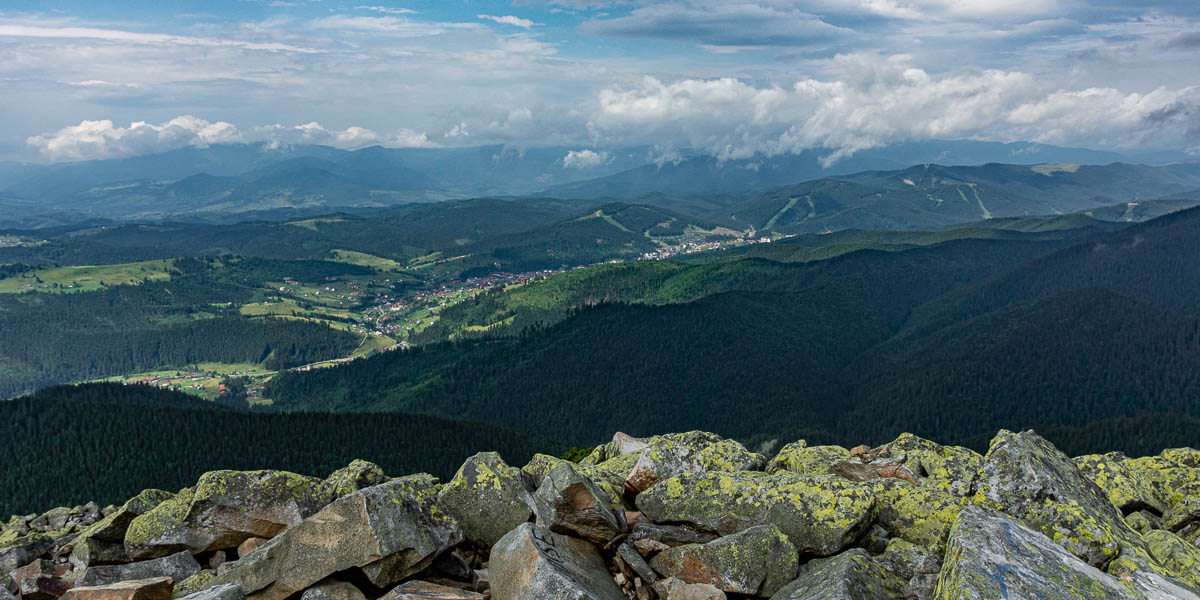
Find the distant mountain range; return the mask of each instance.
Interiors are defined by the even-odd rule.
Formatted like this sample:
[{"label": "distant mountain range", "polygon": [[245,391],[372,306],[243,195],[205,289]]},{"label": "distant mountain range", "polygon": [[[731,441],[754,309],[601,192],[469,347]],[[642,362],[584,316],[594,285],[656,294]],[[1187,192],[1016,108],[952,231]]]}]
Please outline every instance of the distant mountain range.
[{"label": "distant mountain range", "polygon": [[380,208],[406,203],[488,196],[542,195],[568,199],[627,199],[658,195],[716,206],[771,188],[865,171],[892,170],[928,163],[947,165],[1140,162],[1158,164],[1187,159],[1185,155],[1172,153],[1134,156],[1029,143],[1006,144],[969,141],[943,141],[900,144],[863,152],[826,166],[822,160],[832,152],[818,148],[798,154],[720,162],[712,156],[683,152],[676,161],[658,162],[646,147],[622,148],[599,153],[585,165],[566,160],[571,148],[533,148],[520,151],[499,146],[452,149],[391,149],[375,147],[350,152],[322,146],[272,147],[261,144],[236,144],[182,149],[155,155],[48,165],[0,164],[0,227],[45,227],[99,218],[151,221],[180,219],[228,222],[253,217],[286,218],[335,210]]}]

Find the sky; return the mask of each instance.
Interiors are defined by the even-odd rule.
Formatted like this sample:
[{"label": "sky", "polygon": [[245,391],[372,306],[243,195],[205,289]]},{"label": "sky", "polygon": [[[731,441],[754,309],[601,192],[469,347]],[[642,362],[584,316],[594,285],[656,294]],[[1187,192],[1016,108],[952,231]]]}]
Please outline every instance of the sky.
[{"label": "sky", "polygon": [[1195,0],[416,0],[204,0],[0,0],[0,159],[52,162],[122,157],[218,143],[323,144],[350,149],[365,147],[552,146],[571,148],[569,161],[592,165],[617,146],[649,146],[661,159],[688,147],[728,159],[828,148],[828,161],[896,142],[941,139],[1027,141],[1119,151],[1169,149],[1200,155],[1200,3]]}]

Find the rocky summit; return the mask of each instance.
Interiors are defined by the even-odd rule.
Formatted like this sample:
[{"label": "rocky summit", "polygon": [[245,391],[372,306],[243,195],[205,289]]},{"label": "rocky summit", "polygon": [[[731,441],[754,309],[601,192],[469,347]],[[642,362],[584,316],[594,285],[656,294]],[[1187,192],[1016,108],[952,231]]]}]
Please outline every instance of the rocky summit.
[{"label": "rocky summit", "polygon": [[88,505],[11,518],[0,530],[0,600],[480,600],[716,600],[741,597],[780,600],[1167,600],[1200,600],[1200,450],[1183,448],[1135,459],[1116,453],[1070,458],[1035,433],[1001,431],[985,455],[906,434],[880,447],[811,446],[797,440],[769,458],[714,434],[693,432],[640,439],[619,433],[577,463],[541,454],[517,468],[490,451],[470,457],[449,483],[421,473],[389,478],[374,464],[359,460],[323,479],[279,471],[214,471],[180,492],[145,490],[119,507]]}]

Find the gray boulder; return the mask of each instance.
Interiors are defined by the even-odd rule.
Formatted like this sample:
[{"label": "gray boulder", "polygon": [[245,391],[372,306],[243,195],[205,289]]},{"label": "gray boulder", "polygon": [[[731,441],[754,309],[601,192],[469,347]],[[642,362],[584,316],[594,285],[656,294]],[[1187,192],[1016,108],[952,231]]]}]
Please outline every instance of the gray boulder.
[{"label": "gray boulder", "polygon": [[492,549],[488,577],[493,600],[624,600],[625,596],[615,583],[597,549],[588,542],[558,534],[532,523],[525,523],[505,535]]},{"label": "gray boulder", "polygon": [[241,585],[253,599],[281,600],[308,587],[334,573],[358,567],[375,586],[385,587],[427,567],[437,555],[463,541],[462,532],[450,517],[435,504],[438,487],[435,479],[427,475],[416,475],[397,479],[344,496],[316,514],[284,532],[248,555],[233,563],[214,580],[214,584],[235,583]]},{"label": "gray boulder", "polygon": [[84,571],[80,581],[83,586],[100,586],[130,580],[148,579],[158,577],[170,577],[173,582],[181,582],[201,571],[200,565],[189,552],[184,551],[166,557],[127,564],[90,567]]},{"label": "gray boulder", "polygon": [[50,537],[36,533],[32,533],[16,539],[11,542],[0,544],[0,574],[7,574],[31,562],[38,557],[48,552],[54,548],[54,541]]},{"label": "gray boulder", "polygon": [[679,546],[660,552],[649,562],[652,568],[665,577],[672,577],[690,583],[708,583],[725,592],[765,596],[769,596],[796,577],[798,565],[798,555],[795,548],[778,528],[770,525],[750,528],[738,533],[723,537],[708,543]]},{"label": "gray boulder", "polygon": [[1127,600],[1142,597],[1118,579],[1086,563],[1044,535],[1001,513],[970,506],[961,512],[952,531],[935,598],[942,600],[992,600],[1000,598],[1052,600]]},{"label": "gray boulder", "polygon": [[564,463],[551,470],[533,496],[534,508],[539,523],[552,531],[585,539],[602,546],[624,531],[626,525],[623,511],[611,509],[607,496],[588,478],[581,475],[571,463]]},{"label": "gray boulder", "polygon": [[301,600],[366,600],[366,595],[351,583],[331,579],[327,579],[302,592]]},{"label": "gray boulder", "polygon": [[388,480],[381,467],[373,463],[359,459],[355,459],[347,466],[337,470],[324,481],[331,493],[331,500],[376,485],[383,483]]},{"label": "gray boulder", "polygon": [[903,585],[901,581],[874,561],[866,551],[860,548],[855,548],[832,557],[813,560],[800,569],[798,577],[771,596],[771,600],[892,600],[903,597]]},{"label": "gray boulder", "polygon": [[530,520],[533,514],[525,499],[527,492],[523,483],[520,469],[507,465],[496,452],[484,452],[471,457],[462,466],[451,481],[444,486],[439,494],[438,501],[455,519],[468,539],[479,546],[490,547],[513,528]]},{"label": "gray boulder", "polygon": [[629,472],[624,483],[625,491],[635,495],[661,481],[684,474],[717,471],[752,471],[761,470],[767,461],[763,456],[750,452],[739,443],[711,433],[695,431],[686,433],[657,436],[645,441],[628,438],[613,438],[620,454],[639,453],[638,459]]},{"label": "gray boulder", "polygon": [[479,593],[423,581],[410,581],[398,586],[380,600],[484,600],[487,596]]},{"label": "gray boulder", "polygon": [[874,494],[869,487],[854,483],[834,475],[804,476],[781,473],[774,475],[741,472],[694,474],[673,478],[650,488],[637,497],[638,508],[652,521],[662,523],[688,523],[726,536],[758,525],[775,525],[803,555],[830,556],[848,545],[869,527],[875,501]]}]

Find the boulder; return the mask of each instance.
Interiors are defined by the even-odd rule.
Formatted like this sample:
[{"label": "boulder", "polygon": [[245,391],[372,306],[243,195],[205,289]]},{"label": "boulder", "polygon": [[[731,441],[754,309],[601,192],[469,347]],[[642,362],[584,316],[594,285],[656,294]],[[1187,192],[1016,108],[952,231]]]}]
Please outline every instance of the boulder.
[{"label": "boulder", "polygon": [[331,501],[332,493],[322,480],[283,471],[216,471],[203,474],[194,489],[187,489],[130,522],[124,541],[130,557],[134,559],[154,558],[183,550],[198,552],[235,547],[250,537],[270,538],[314,514]]},{"label": "boulder", "polygon": [[1042,600],[1125,600],[1142,597],[1119,580],[1082,561],[1061,545],[1056,543],[1043,534],[1002,513],[969,506],[961,512],[952,531],[935,597],[940,600],[994,600],[1000,598],[1036,598]]},{"label": "boulder", "polygon": [[173,585],[171,578],[167,577],[154,578],[121,582],[102,586],[79,587],[72,589],[63,596],[66,600],[171,600]]},{"label": "boulder", "polygon": [[614,436],[611,443],[617,455],[622,455],[636,453],[646,448],[648,444],[645,440],[633,437],[621,432],[617,432]]},{"label": "boulder", "polygon": [[81,536],[76,538],[72,543],[72,547],[68,560],[75,570],[83,570],[91,566],[119,564],[130,562],[123,543],[106,541],[94,538]]},{"label": "boulder", "polygon": [[652,583],[658,579],[658,575],[650,566],[640,552],[633,544],[627,543],[623,543],[618,548],[614,561],[619,565],[623,564],[625,568],[626,574],[632,577],[639,578],[648,583]]},{"label": "boulder", "polygon": [[794,546],[778,528],[773,526],[759,526],[703,544],[678,546],[659,553],[649,562],[652,568],[665,577],[673,577],[688,583],[708,583],[725,592],[765,596],[769,596],[797,576],[798,555]]},{"label": "boulder", "polygon": [[865,482],[881,478],[895,478],[917,486],[922,482],[911,472],[901,459],[879,459],[869,462],[863,462],[856,458],[835,462],[828,470],[851,481]]},{"label": "boulder", "polygon": [[1166,508],[1164,500],[1145,477],[1141,469],[1134,468],[1134,464],[1121,453],[1113,452],[1108,454],[1077,457],[1073,461],[1082,474],[1104,491],[1110,502],[1123,512],[1128,513],[1150,507],[1161,514]]},{"label": "boulder", "polygon": [[1092,566],[1103,569],[1130,544],[1140,544],[1140,538],[1124,521],[1120,512],[1108,499],[1107,495],[1076,468],[1074,463],[1047,441],[1030,430],[1019,434],[1003,431],[994,439],[971,489],[975,503],[1010,515],[1047,535]]},{"label": "boulder", "polygon": [[11,588],[13,592],[19,594],[23,600],[55,600],[64,594],[75,585],[75,581],[64,578],[68,571],[69,567],[62,565],[56,565],[46,560],[39,559],[11,572]]},{"label": "boulder", "polygon": [[579,464],[543,454],[536,454],[521,470],[524,479],[532,488],[536,488],[552,470],[564,464],[570,464],[581,475],[588,478],[601,490],[609,505],[615,509],[624,507],[623,494],[624,481],[637,459],[637,454],[618,456],[602,464],[592,463],[586,465]]},{"label": "boulder", "polygon": [[824,475],[830,473],[829,469],[832,465],[849,457],[849,450],[840,446],[808,446],[804,439],[784,446],[776,456],[767,463],[765,469],[768,474],[775,474],[783,472],[801,475]]},{"label": "boulder", "polygon": [[665,547],[669,547],[687,544],[702,544],[714,540],[719,536],[710,532],[701,530],[691,526],[647,523],[643,522],[633,526],[626,540],[636,546],[643,541],[653,541]]},{"label": "boulder", "polygon": [[[216,572],[209,570],[203,570],[181,581],[175,585],[175,595],[187,595],[192,594],[208,587],[209,585],[216,576]],[[217,586],[220,587],[236,587],[244,598],[244,591],[238,586],[232,584],[227,586]]]},{"label": "boulder", "polygon": [[375,586],[385,587],[427,567],[437,555],[463,541],[462,532],[449,516],[435,504],[438,487],[435,479],[427,475],[415,475],[397,479],[344,496],[311,517],[292,527],[255,551],[233,563],[214,580],[214,584],[235,583],[241,585],[251,598],[262,600],[281,600],[335,573],[359,567]]},{"label": "boulder", "polygon": [[798,576],[772,596],[771,600],[892,600],[903,597],[903,582],[875,562],[866,551],[860,548],[854,548],[835,556],[811,561],[799,570]]},{"label": "boulder", "polygon": [[467,539],[480,546],[489,548],[504,535],[520,524],[529,521],[534,514],[524,499],[528,493],[522,481],[520,470],[505,463],[496,452],[487,452],[474,455],[465,462],[451,481],[444,486],[438,496],[438,501],[457,521]]},{"label": "boulder", "polygon": [[347,466],[333,472],[325,481],[331,495],[331,501],[359,490],[386,482],[388,478],[384,474],[382,468],[375,464],[364,460],[356,459]]},{"label": "boulder", "polygon": [[1170,532],[1162,530],[1155,530],[1146,534],[1144,538],[1152,556],[1165,567],[1169,574],[1194,588],[1200,588],[1200,548],[1190,544]]},{"label": "boulder", "polygon": [[240,586],[233,584],[225,584],[207,588],[184,596],[184,600],[245,600],[245,593]]},{"label": "boulder", "polygon": [[[634,495],[665,479],[685,474],[715,471],[753,471],[762,469],[766,461],[765,457],[748,451],[738,442],[725,439],[715,434],[695,431],[681,434],[670,434],[651,438],[640,451],[639,457],[624,481],[624,487],[627,493]],[[623,446],[630,447],[626,441]]]},{"label": "boulder", "polygon": [[898,538],[889,541],[881,554],[873,559],[881,566],[885,572],[898,579],[903,585],[903,597],[907,599],[927,600],[933,597],[942,563],[941,554],[930,551],[925,548]]},{"label": "boulder", "polygon": [[689,583],[673,578],[667,578],[656,581],[652,587],[660,600],[726,600],[726,594],[715,586],[708,584]]},{"label": "boulder", "polygon": [[236,550],[238,557],[246,556],[269,541],[267,538],[252,537],[239,544]]},{"label": "boulder", "polygon": [[759,525],[776,525],[803,555],[830,556],[845,547],[869,527],[875,501],[871,488],[832,475],[804,476],[782,473],[768,476],[757,472],[693,474],[672,478],[643,492],[637,499],[638,508],[651,520],[662,523],[688,523],[726,536]]},{"label": "boulder", "polygon": [[877,479],[871,486],[876,498],[875,522],[888,532],[888,537],[897,537],[939,552],[944,549],[949,533],[961,508],[960,499],[934,486],[914,486],[899,479]]},{"label": "boulder", "polygon": [[126,502],[107,516],[80,532],[73,543],[77,545],[84,540],[91,540],[114,543],[123,543],[128,527],[135,518],[152,510],[163,502],[173,497],[170,492],[154,489],[148,489],[141,492]]},{"label": "boulder", "polygon": [[566,463],[552,469],[533,496],[534,511],[540,524],[555,532],[570,535],[588,540],[601,547],[625,530],[624,512],[612,509],[604,493],[599,490],[591,480],[579,474],[573,465]]},{"label": "boulder", "polygon": [[85,586],[101,586],[128,580],[139,580],[170,576],[173,582],[177,581],[181,582],[201,571],[200,565],[189,552],[184,551],[166,557],[127,564],[91,567],[83,572],[80,583]]},{"label": "boulder", "polygon": [[302,594],[299,600],[366,600],[366,595],[351,583],[331,579],[327,579],[307,589]]},{"label": "boulder", "polygon": [[384,596],[382,600],[482,600],[486,598],[483,594],[422,581],[411,581],[400,585]]},{"label": "boulder", "polygon": [[978,453],[970,449],[956,446],[944,446],[905,432],[884,447],[890,457],[901,458],[912,473],[923,480],[923,486],[930,486],[959,497],[968,495],[970,484],[983,461],[983,457]]},{"label": "boulder", "polygon": [[491,592],[493,600],[624,600],[624,595],[615,583],[597,549],[588,542],[555,533],[546,528],[526,522],[505,535],[492,549],[488,572]]},{"label": "boulder", "polygon": [[0,544],[0,574],[6,574],[33,561],[38,557],[54,549],[54,541],[50,537],[37,533],[33,533],[22,536],[6,543]]}]

